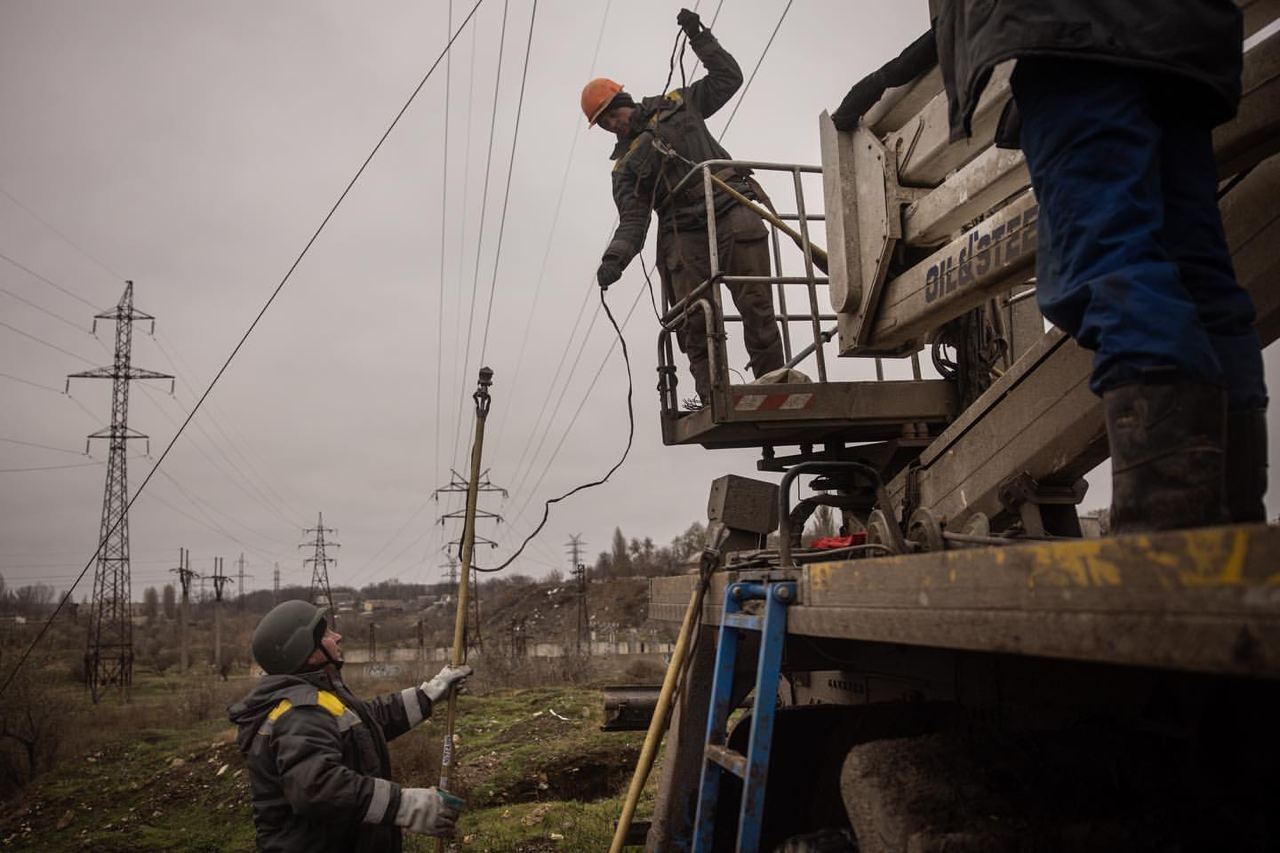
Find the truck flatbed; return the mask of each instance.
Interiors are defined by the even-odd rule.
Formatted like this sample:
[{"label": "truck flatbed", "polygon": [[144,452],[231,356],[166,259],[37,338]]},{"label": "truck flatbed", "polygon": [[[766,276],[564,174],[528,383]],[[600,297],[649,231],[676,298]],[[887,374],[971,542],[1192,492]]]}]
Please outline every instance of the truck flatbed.
[{"label": "truck flatbed", "polygon": [[[800,571],[799,600],[789,611],[788,633],[796,635],[1246,676],[1280,678],[1280,528],[1248,525],[1070,541],[1041,541],[1024,544],[876,558],[810,563]],[[657,621],[679,622],[697,577],[678,576],[651,579],[650,616]],[[703,625],[718,624],[725,586],[738,572],[717,572],[704,602]]]}]

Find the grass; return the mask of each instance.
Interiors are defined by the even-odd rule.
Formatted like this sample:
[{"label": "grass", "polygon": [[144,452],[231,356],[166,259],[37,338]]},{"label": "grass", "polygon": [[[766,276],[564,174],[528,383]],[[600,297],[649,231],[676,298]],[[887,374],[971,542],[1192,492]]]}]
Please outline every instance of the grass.
[{"label": "grass", "polygon": [[[135,689],[133,706],[100,706],[114,733],[88,752],[71,756],[32,785],[19,801],[0,807],[0,848],[7,850],[253,850],[254,834],[243,759],[233,743],[234,729],[223,719],[192,722],[162,709],[183,700],[166,678],[158,677]],[[593,850],[607,848],[643,733],[600,733],[600,693],[593,689],[568,686],[499,691],[460,698],[457,733],[458,762],[453,789],[469,801],[456,839],[448,848],[460,851]],[[436,719],[391,743],[396,779],[405,785],[424,786],[437,783],[444,713],[440,708]],[[433,839],[405,835],[406,850],[435,850]],[[655,772],[638,814],[651,812]],[[361,686],[357,695],[373,695],[374,690]],[[228,689],[210,679],[210,689]]]}]

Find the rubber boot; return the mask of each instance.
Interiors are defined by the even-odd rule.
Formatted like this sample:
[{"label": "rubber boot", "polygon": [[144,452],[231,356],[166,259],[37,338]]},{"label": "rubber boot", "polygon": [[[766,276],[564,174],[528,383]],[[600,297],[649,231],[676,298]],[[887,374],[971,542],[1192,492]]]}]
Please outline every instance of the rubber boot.
[{"label": "rubber boot", "polygon": [[1264,409],[1229,412],[1227,416],[1226,467],[1226,501],[1230,519],[1234,523],[1263,523],[1267,519],[1263,497],[1267,488],[1267,429]]},{"label": "rubber boot", "polygon": [[1205,526],[1227,522],[1224,493],[1225,390],[1215,385],[1183,381],[1134,383],[1110,390],[1103,395],[1112,462],[1112,485],[1111,532],[1129,533]]}]

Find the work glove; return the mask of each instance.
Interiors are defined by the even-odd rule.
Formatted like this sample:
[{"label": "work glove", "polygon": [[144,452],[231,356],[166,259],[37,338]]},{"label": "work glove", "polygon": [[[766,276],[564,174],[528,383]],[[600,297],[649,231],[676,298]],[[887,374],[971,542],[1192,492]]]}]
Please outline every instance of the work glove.
[{"label": "work glove", "polygon": [[688,38],[694,38],[704,29],[700,17],[697,13],[683,7],[677,15],[677,23],[683,30]]},{"label": "work glove", "polygon": [[602,290],[607,290],[609,286],[619,280],[622,275],[622,268],[615,260],[607,259],[601,262],[597,272],[597,280],[599,285]]},{"label": "work glove", "polygon": [[400,802],[394,821],[395,825],[414,833],[440,837],[453,837],[461,810],[466,806],[464,801],[448,792],[433,787],[423,788],[402,788]]},{"label": "work glove", "polygon": [[877,70],[856,83],[846,95],[837,109],[831,116],[833,123],[838,130],[849,131],[855,129],[863,116],[883,95],[886,89],[883,72]]},{"label": "work glove", "polygon": [[473,669],[470,665],[453,666],[449,665],[442,668],[438,674],[431,679],[422,683],[419,688],[426,694],[433,704],[443,697],[473,674]]}]

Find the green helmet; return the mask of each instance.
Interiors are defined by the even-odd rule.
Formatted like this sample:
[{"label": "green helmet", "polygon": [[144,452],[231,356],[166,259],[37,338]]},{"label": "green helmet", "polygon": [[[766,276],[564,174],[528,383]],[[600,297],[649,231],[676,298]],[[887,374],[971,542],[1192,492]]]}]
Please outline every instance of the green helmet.
[{"label": "green helmet", "polygon": [[258,623],[252,638],[252,653],[259,666],[268,674],[290,674],[300,670],[307,659],[317,647],[327,628],[326,610],[303,600],[290,600],[277,605]]}]

